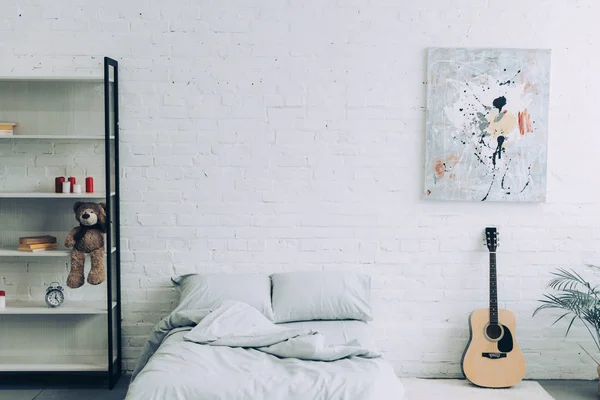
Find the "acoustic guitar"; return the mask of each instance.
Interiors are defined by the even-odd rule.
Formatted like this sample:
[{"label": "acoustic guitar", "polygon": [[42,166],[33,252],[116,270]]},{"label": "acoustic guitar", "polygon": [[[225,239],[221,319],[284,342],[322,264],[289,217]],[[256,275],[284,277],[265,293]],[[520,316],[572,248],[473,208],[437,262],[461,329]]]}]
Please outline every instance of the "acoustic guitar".
[{"label": "acoustic guitar", "polygon": [[490,303],[488,308],[476,310],[469,316],[470,338],[462,358],[462,370],[466,378],[475,385],[490,388],[501,388],[513,386],[523,379],[526,369],[526,362],[515,338],[516,322],[514,314],[506,309],[498,309],[497,300],[497,276],[496,253],[498,242],[498,233],[496,228],[487,227],[485,231],[485,240],[489,253]]}]

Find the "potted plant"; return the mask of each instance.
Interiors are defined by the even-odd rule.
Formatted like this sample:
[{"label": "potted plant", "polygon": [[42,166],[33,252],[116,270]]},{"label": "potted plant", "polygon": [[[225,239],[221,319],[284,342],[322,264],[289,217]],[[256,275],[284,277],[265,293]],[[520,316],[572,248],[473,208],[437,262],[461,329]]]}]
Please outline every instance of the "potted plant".
[{"label": "potted plant", "polygon": [[[533,316],[542,310],[547,309],[559,309],[565,312],[553,322],[552,326],[564,318],[570,319],[565,335],[567,336],[575,320],[579,320],[586,328],[590,334],[598,351],[600,352],[600,288],[597,286],[593,286],[574,270],[559,269],[552,273],[554,277],[547,286],[557,292],[553,294],[544,294],[545,299],[539,300],[542,304],[534,311]],[[579,345],[586,353],[597,365],[597,371],[600,378],[600,364],[580,343]],[[589,265],[587,266],[599,270],[599,266]],[[600,392],[600,384],[597,392]]]}]

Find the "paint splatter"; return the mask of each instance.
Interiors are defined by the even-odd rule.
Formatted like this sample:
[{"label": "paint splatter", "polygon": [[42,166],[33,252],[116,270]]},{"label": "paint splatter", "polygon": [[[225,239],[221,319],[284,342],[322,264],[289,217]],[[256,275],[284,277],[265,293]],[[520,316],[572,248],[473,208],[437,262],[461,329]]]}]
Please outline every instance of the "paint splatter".
[{"label": "paint splatter", "polygon": [[434,168],[436,175],[439,179],[443,178],[446,172],[446,169],[442,160],[436,160],[434,167]]},{"label": "paint splatter", "polygon": [[532,124],[531,121],[531,117],[526,108],[523,112],[518,112],[518,117],[519,131],[522,136],[527,132],[533,132]]},{"label": "paint splatter", "polygon": [[488,124],[487,131],[492,137],[496,141],[499,136],[504,136],[506,140],[510,136],[511,136],[517,125],[517,117],[511,112],[505,109],[505,110],[501,112],[495,108],[489,112],[487,117],[489,125]]},{"label": "paint splatter", "polygon": [[496,149],[493,154],[492,159],[493,165],[495,168],[496,164],[496,157],[501,160],[502,156],[502,152],[504,151],[503,145],[505,138],[504,136],[498,136],[497,139],[497,145]]},{"label": "paint splatter", "polygon": [[436,175],[437,179],[443,179],[446,173],[450,172],[449,178],[454,179],[456,175],[452,172],[456,167],[459,162],[459,156],[455,154],[452,154],[444,159],[439,159],[435,161],[434,168]]},{"label": "paint splatter", "polygon": [[499,112],[501,112],[503,107],[506,105],[506,97],[505,99],[504,95],[493,100],[493,106],[499,110]]}]

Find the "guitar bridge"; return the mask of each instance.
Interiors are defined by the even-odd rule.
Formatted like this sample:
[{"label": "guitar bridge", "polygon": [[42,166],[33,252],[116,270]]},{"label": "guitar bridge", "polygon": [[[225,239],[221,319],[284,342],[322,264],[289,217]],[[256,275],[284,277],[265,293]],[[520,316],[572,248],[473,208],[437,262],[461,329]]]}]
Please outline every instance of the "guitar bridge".
[{"label": "guitar bridge", "polygon": [[506,358],[508,354],[504,353],[482,353],[482,357],[491,359],[495,359]]}]

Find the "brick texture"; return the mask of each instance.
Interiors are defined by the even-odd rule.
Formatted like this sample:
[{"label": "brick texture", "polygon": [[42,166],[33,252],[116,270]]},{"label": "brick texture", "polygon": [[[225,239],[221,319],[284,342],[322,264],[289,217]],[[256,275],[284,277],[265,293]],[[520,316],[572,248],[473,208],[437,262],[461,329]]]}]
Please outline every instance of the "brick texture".
[{"label": "brick texture", "polygon": [[[528,361],[528,378],[594,378],[595,366],[576,345],[579,341],[593,351],[593,343],[582,326],[576,326],[566,340],[562,322],[551,328],[552,314],[531,318],[554,267],[574,266],[593,279],[598,277],[582,265],[599,262],[600,236],[596,161],[600,142],[596,129],[600,30],[596,28],[600,4],[592,0],[542,1],[390,0],[252,1],[107,1],[100,3],[62,0],[48,2],[3,2],[0,20],[0,75],[36,73],[51,74],[99,71],[104,54],[120,60],[123,245],[123,324],[125,367],[130,371],[152,326],[172,308],[177,299],[168,277],[182,272],[268,272],[307,269],[348,269],[373,276],[374,334],[400,376],[459,377],[461,355],[468,338],[468,312],[487,305],[487,253],[480,240],[485,225],[497,224],[503,237],[499,257],[499,303],[517,313],[518,338]],[[426,202],[421,199],[424,156],[426,47],[433,46],[552,48],[548,197],[545,204],[494,204]],[[56,162],[61,146],[42,143],[28,151],[20,143],[13,148],[0,147],[2,187],[23,185],[16,175],[29,173],[33,182]],[[96,149],[85,147],[80,156]]]}]

